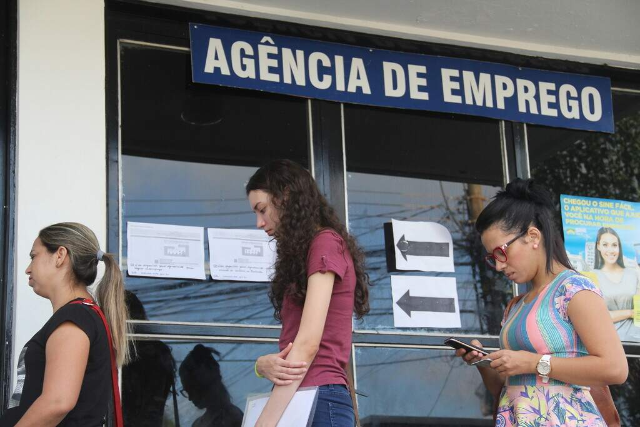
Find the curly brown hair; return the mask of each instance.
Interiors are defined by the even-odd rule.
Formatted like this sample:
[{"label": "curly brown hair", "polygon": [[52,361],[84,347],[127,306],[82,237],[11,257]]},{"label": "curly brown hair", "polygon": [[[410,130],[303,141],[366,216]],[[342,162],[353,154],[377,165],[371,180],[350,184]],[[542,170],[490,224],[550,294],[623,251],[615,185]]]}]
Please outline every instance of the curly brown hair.
[{"label": "curly brown hair", "polygon": [[338,218],[334,210],[322,195],[310,173],[300,165],[290,160],[275,160],[257,170],[246,185],[246,195],[255,190],[265,191],[271,197],[271,202],[279,214],[279,222],[276,233],[277,241],[277,258],[269,296],[275,310],[274,316],[277,320],[281,320],[280,314],[285,296],[290,295],[297,304],[304,304],[307,288],[306,261],[311,242],[320,229],[327,228],[332,229],[342,237],[347,245],[353,261],[356,278],[354,305],[354,312],[359,320],[369,311],[369,277],[365,270],[364,256],[363,252]]}]

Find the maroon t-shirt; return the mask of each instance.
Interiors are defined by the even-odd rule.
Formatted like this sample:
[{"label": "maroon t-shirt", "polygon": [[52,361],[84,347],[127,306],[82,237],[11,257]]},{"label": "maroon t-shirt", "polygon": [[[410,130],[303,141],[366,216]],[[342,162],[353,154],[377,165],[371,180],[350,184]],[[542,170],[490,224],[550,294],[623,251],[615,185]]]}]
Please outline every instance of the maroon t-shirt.
[{"label": "maroon t-shirt", "polygon": [[[315,358],[311,364],[301,386],[318,386],[330,384],[348,384],[345,370],[349,359],[352,340],[352,316],[354,305],[354,294],[356,282],[356,277],[352,259],[346,243],[339,234],[332,230],[326,229],[319,232],[314,238],[310,246],[307,258],[307,277],[317,272],[333,272],[335,277],[331,299],[322,337],[319,348]],[[281,311],[282,329],[279,341],[279,346],[282,351],[290,342],[294,342],[300,326],[303,306],[297,304],[289,297],[285,297]]]}]

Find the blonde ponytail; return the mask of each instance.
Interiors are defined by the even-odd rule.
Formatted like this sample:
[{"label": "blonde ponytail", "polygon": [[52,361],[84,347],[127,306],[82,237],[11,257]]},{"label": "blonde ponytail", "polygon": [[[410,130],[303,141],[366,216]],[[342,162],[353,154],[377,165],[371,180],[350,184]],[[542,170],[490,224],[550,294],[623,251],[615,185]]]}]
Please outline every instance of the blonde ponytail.
[{"label": "blonde ponytail", "polygon": [[104,313],[111,330],[113,344],[116,354],[116,361],[119,366],[126,364],[129,360],[129,347],[127,341],[128,325],[127,327],[128,311],[125,301],[125,293],[123,276],[115,259],[111,254],[106,253],[102,256],[105,266],[105,272],[100,282],[97,286],[96,295],[97,302]]}]

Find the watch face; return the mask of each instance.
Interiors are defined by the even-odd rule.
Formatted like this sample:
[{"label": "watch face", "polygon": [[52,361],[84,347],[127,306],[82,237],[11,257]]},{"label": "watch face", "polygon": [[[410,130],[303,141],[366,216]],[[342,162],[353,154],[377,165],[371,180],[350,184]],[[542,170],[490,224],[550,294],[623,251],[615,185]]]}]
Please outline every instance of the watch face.
[{"label": "watch face", "polygon": [[537,366],[537,370],[540,375],[547,375],[550,373],[551,367],[549,363],[545,361],[540,361]]}]

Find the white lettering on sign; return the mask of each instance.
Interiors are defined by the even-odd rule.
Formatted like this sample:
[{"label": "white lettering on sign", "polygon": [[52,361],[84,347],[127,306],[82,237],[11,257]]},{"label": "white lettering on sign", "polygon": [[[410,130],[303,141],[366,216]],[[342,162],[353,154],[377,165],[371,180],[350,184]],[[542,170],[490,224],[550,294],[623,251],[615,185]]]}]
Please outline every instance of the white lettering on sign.
[{"label": "white lettering on sign", "polygon": [[472,105],[493,107],[493,99],[491,83],[491,76],[487,73],[480,73],[478,82],[476,81],[475,74],[470,71],[463,71],[463,81],[465,97],[465,104]]},{"label": "white lettering on sign", "polygon": [[550,104],[556,104],[556,96],[548,92],[555,91],[556,87],[554,83],[540,82],[539,85],[540,111],[542,115],[557,117],[558,114],[557,109],[550,107]]},{"label": "white lettering on sign", "polygon": [[207,73],[214,73],[215,68],[220,68],[220,72],[225,75],[230,75],[230,72],[221,40],[216,38],[210,38],[204,71]]},{"label": "white lettering on sign", "polygon": [[318,62],[321,62],[323,66],[327,68],[331,65],[329,57],[325,54],[321,52],[313,52],[309,57],[309,79],[312,85],[318,89],[326,89],[330,87],[332,82],[332,77],[329,75],[324,75],[321,79],[318,73]]},{"label": "white lettering on sign", "polygon": [[304,52],[301,50],[295,50],[295,58],[292,51],[292,50],[284,47],[282,50],[283,74],[283,81],[288,84],[292,84],[292,75],[295,80],[295,84],[301,86],[306,86]]},{"label": "white lettering on sign", "polygon": [[456,81],[452,81],[452,77],[459,77],[460,73],[458,70],[443,68],[441,70],[442,80],[443,96],[445,102],[462,104],[462,96],[452,94],[453,90],[460,90],[460,83]]},{"label": "white lettering on sign", "polygon": [[260,77],[261,80],[276,82],[279,82],[280,79],[278,74],[271,72],[270,69],[278,67],[278,61],[274,58],[273,58],[268,55],[276,55],[278,52],[278,48],[274,46],[261,45],[258,46]]},{"label": "white lettering on sign", "polygon": [[403,97],[406,91],[405,74],[403,67],[399,64],[392,62],[385,62],[383,64],[383,74],[385,95],[391,97]]},{"label": "white lettering on sign", "polygon": [[335,64],[336,86],[336,90],[341,91],[345,91],[344,64],[344,59],[341,55],[336,55],[334,59]]},{"label": "white lettering on sign", "polygon": [[[430,68],[430,63],[407,63],[388,61],[373,62],[370,58],[353,56],[277,46],[272,37],[264,36],[259,43],[236,40],[226,45],[221,38],[211,37],[207,39],[204,73],[270,82],[353,94],[372,95],[378,91],[388,99],[402,98],[422,103],[432,101],[436,104],[460,104],[486,109],[505,110],[509,108],[523,114],[595,122],[599,121],[604,117],[602,95],[596,87],[537,80],[533,78],[515,77],[521,74],[509,76],[491,72],[456,68],[452,66],[440,68],[438,76],[438,67]],[[431,79],[429,69],[435,69],[436,78],[441,78],[442,98],[438,92],[434,100],[428,89],[439,85],[427,81]],[[456,106],[452,111],[469,113],[474,110]],[[378,67],[375,74],[367,75],[372,67]]]},{"label": "white lettering on sign", "polygon": [[427,79],[419,76],[427,73],[427,69],[426,66],[422,66],[410,64],[408,66],[409,81],[410,97],[413,99],[428,100],[429,98],[428,93],[420,91],[420,87],[427,87]]},{"label": "white lettering on sign", "polygon": [[515,92],[514,85],[511,79],[507,77],[499,75],[496,75],[494,79],[495,79],[496,91],[496,102],[497,108],[501,109],[505,109],[505,99],[513,96]]},{"label": "white lettering on sign", "polygon": [[[590,121],[595,122],[601,119],[602,115],[602,105],[601,98],[600,94],[597,89],[593,87],[587,86],[582,90],[581,95],[582,111],[585,118]],[[593,107],[592,109],[591,100],[593,101]]]},{"label": "white lettering on sign", "polygon": [[354,57],[352,60],[348,86],[347,91],[352,93],[356,92],[356,88],[360,88],[363,93],[367,94],[371,94],[371,90],[369,84],[367,75],[363,60],[360,58]]},{"label": "white lettering on sign", "polygon": [[234,72],[238,77],[255,79],[255,60],[251,57],[254,53],[253,49],[249,43],[243,42],[238,42],[233,44],[231,51],[232,63],[232,67]]},{"label": "white lettering on sign", "polygon": [[[516,84],[518,100],[518,108],[520,112],[524,113],[528,112],[534,114],[538,114],[538,110],[535,97],[536,95],[536,87],[531,81],[522,79],[516,79]],[[526,105],[529,105],[528,111]]]},{"label": "white lettering on sign", "polygon": [[[575,87],[569,84],[563,84],[559,89],[559,102],[560,110],[563,116],[567,118],[574,119],[580,119],[580,109],[579,102],[577,99],[578,95],[577,91]],[[573,98],[568,98],[571,96]]]}]

